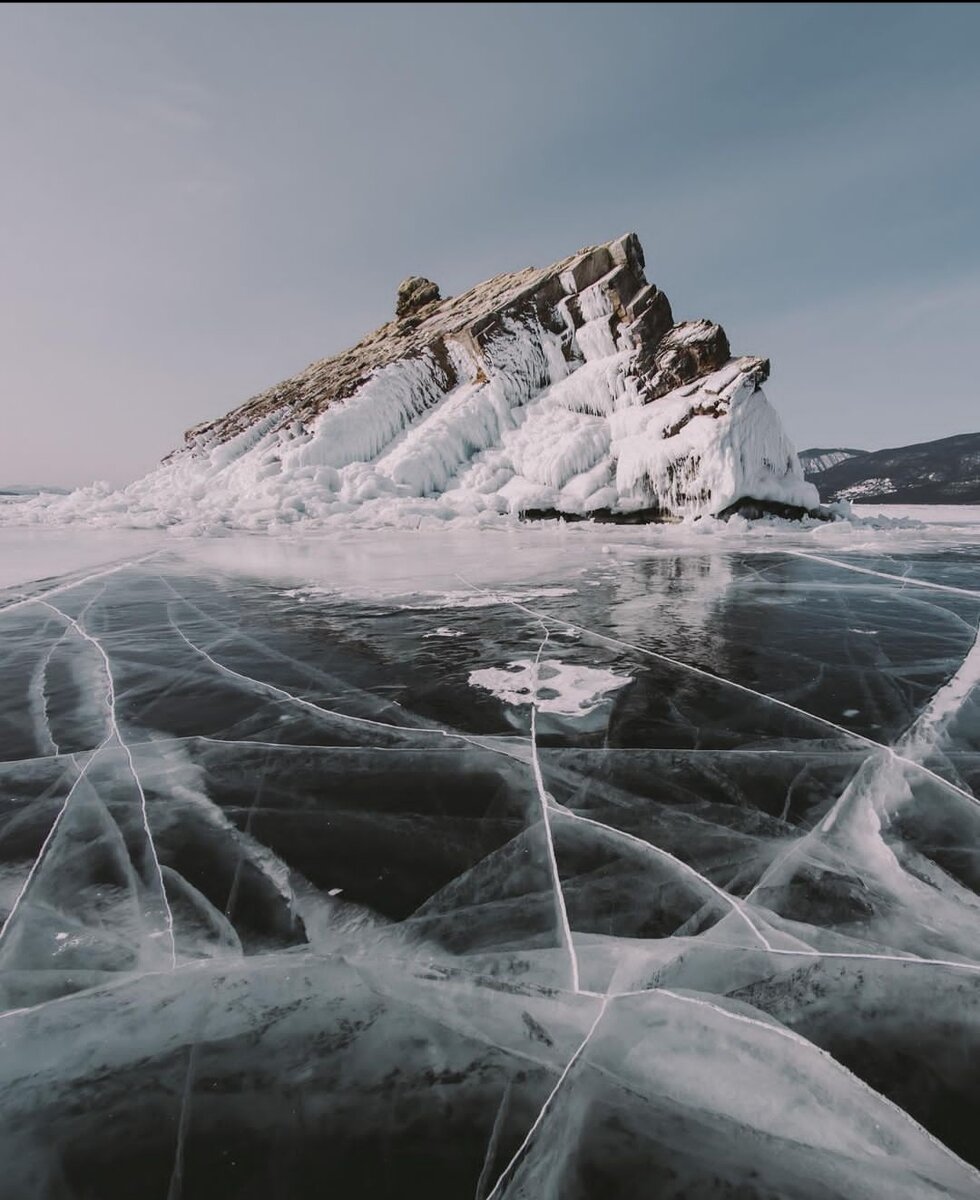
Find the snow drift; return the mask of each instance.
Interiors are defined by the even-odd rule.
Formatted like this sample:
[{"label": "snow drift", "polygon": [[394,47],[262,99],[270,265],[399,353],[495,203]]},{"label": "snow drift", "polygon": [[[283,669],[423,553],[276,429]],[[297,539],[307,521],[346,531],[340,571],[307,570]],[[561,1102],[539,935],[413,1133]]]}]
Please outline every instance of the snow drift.
[{"label": "snow drift", "polygon": [[441,300],[433,283],[414,290],[421,301],[346,353],[317,363],[226,416],[188,431],[185,445],[148,476],[117,492],[99,484],[64,497],[41,496],[2,509],[0,521],[269,528],[299,522],[416,525],[428,518],[488,521],[521,514],[660,520],[715,515],[746,502],[810,510],[820,502],[761,387],[770,367],[766,359],[732,356],[722,327],[705,320],[675,323],[666,296],[645,280],[643,252],[635,235],[629,234],[546,268],[497,277],[458,297]]}]

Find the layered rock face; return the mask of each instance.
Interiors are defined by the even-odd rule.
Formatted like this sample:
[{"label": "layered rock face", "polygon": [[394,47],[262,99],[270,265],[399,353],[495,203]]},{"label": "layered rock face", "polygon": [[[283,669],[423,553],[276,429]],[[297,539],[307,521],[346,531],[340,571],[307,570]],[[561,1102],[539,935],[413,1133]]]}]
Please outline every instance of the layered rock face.
[{"label": "layered rock face", "polygon": [[800,510],[817,506],[818,499],[761,388],[770,368],[766,359],[732,356],[723,328],[707,320],[675,322],[667,296],[645,278],[643,249],[633,233],[542,268],[498,276],[459,296],[441,300],[436,283],[411,276],[398,288],[397,317],[344,353],[322,360],[226,415],[187,431],[186,445],[152,475],[101,502],[143,512],[145,523],[187,521],[248,527],[311,520],[418,524],[421,520],[537,514],[634,519],[667,519],[720,514],[747,503]]}]

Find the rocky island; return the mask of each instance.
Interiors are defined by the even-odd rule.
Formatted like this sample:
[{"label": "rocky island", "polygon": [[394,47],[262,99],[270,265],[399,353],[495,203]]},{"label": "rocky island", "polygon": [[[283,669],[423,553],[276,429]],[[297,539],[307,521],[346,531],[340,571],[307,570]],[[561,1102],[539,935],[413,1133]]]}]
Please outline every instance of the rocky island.
[{"label": "rocky island", "polygon": [[770,372],[768,359],[733,355],[723,327],[706,319],[676,321],[666,294],[645,277],[644,253],[635,233],[584,249],[549,266],[499,275],[457,296],[443,298],[436,283],[415,275],[398,288],[395,317],[345,352],[321,360],[220,417],[194,426],[158,470],[121,491],[84,489],[64,501],[40,500],[46,519],[101,518],[153,525],[191,523],[201,527],[265,528],[298,522],[408,525],[462,519],[484,523],[524,516],[639,522],[771,512],[800,517],[820,502],[761,387]]}]

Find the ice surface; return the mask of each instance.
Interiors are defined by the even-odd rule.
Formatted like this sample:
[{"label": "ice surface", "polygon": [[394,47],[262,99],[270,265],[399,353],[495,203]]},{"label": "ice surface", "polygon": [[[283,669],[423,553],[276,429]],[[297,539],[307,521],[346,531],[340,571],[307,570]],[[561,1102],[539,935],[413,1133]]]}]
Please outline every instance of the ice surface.
[{"label": "ice surface", "polygon": [[87,530],[84,537],[79,537],[77,531],[68,533],[61,529],[41,529],[5,528],[0,545],[0,589],[10,589],[16,585],[93,569],[111,568],[113,560],[126,561],[158,548],[160,543],[158,534],[115,530],[100,533],[94,530]]},{"label": "ice surface", "polygon": [[209,538],[17,529],[0,532],[0,917],[0,1198],[208,1200],[318,1196],[534,1198],[971,1198],[980,1194],[975,1126],[980,1045],[980,521],[969,511],[804,527],[775,522],[626,529],[578,526]]}]

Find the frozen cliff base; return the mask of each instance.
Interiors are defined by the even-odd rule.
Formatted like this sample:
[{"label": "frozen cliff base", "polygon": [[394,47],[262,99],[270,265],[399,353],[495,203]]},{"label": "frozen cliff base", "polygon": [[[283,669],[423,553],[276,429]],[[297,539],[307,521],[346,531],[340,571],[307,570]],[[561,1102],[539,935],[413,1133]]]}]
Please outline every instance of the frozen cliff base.
[{"label": "frozen cliff base", "polygon": [[812,510],[820,502],[760,385],[769,373],[766,359],[732,358],[723,329],[706,320],[675,324],[666,296],[644,278],[642,249],[632,234],[547,268],[498,277],[450,300],[431,299],[375,332],[346,354],[322,361],[223,418],[189,431],[186,446],[147,477],[118,492],[97,485],[63,497],[44,496],[0,509],[0,521],[60,522],[260,528],[299,522],[417,525],[428,518],[490,521],[535,510],[571,515],[644,513],[654,520],[716,515],[745,499]]},{"label": "frozen cliff base", "polygon": [[[483,518],[541,509],[582,516],[606,509],[621,513],[654,509],[666,517],[712,515],[747,497],[807,508],[818,505],[815,489],[797,474],[794,454],[767,399],[740,371],[727,368],[650,406],[637,404],[614,388],[627,382],[628,351],[569,374],[521,406],[510,407],[490,384],[462,384],[423,420],[378,430],[376,422],[389,417],[404,374],[422,373],[418,365],[395,368],[371,381],[387,403],[370,406],[371,385],[347,405],[324,414],[310,436],[282,430],[246,431],[239,439],[201,455],[185,451],[142,480],[119,492],[93,486],[63,498],[44,497],[6,511],[27,519],[155,526],[181,523],[258,528],[310,519],[322,523],[417,524],[424,519]],[[371,439],[383,448],[372,456],[362,443]],[[664,437],[665,429],[684,423],[674,437]],[[721,416],[704,414],[708,407],[721,409]],[[771,468],[774,461],[785,467],[782,476]]]}]

